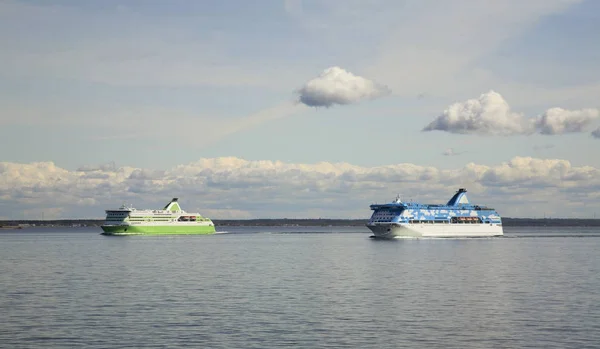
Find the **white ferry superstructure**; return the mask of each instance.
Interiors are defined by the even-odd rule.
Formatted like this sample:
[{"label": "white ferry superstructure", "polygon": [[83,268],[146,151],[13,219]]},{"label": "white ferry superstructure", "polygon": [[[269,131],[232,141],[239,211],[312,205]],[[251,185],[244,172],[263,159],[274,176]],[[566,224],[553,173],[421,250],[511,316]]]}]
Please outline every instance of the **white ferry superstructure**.
[{"label": "white ferry superstructure", "polygon": [[482,237],[503,236],[503,230],[501,216],[492,208],[471,204],[468,199],[464,188],[460,188],[446,204],[425,204],[409,202],[402,202],[398,196],[394,202],[386,204],[374,204],[369,207],[374,211],[367,225],[375,237],[382,238],[409,237]]}]

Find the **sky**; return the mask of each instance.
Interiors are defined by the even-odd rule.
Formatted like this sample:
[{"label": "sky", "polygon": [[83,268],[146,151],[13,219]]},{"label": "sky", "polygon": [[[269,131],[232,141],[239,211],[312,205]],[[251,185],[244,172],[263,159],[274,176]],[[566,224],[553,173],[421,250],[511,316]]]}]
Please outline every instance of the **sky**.
[{"label": "sky", "polygon": [[369,204],[389,202],[398,194],[406,200],[444,204],[460,186],[467,188],[471,202],[494,207],[504,217],[600,218],[600,1],[590,0],[268,0],[256,1],[234,0],[0,0],[0,219],[102,218],[105,210],[126,202],[138,208],[161,208],[173,197],[179,197],[182,207],[215,219],[280,218],[369,218]]}]

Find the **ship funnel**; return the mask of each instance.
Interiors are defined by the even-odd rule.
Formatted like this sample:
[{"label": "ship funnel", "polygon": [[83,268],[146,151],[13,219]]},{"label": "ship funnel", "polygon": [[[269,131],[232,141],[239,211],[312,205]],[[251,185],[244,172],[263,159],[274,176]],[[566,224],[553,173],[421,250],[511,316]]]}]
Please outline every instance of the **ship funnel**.
[{"label": "ship funnel", "polygon": [[164,210],[176,212],[174,211],[181,211],[181,209],[178,203],[177,204],[178,198],[174,198],[162,209]]},{"label": "ship funnel", "polygon": [[447,206],[456,206],[462,204],[469,204],[469,202],[468,198],[466,194],[467,190],[464,188],[459,188],[459,189],[449,201],[448,200]]}]

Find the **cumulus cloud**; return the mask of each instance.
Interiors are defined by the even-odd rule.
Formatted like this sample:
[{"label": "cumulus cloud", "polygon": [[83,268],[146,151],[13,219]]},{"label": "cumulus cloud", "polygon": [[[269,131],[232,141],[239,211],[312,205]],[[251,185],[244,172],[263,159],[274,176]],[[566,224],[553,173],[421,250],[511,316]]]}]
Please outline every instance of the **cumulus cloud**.
[{"label": "cumulus cloud", "polygon": [[311,107],[330,107],[336,104],[341,105],[351,104],[359,102],[363,100],[373,99],[387,95],[391,92],[387,87],[376,83],[363,77],[357,76],[339,67],[332,67],[325,70],[317,77],[307,82],[303,87],[298,90],[299,97],[299,101],[304,104]]},{"label": "cumulus cloud", "polygon": [[541,134],[552,135],[567,133],[585,132],[595,119],[596,120],[600,114],[597,109],[584,109],[573,111],[567,110],[560,108],[552,108],[547,110],[544,114],[538,116],[535,122],[535,127]]},{"label": "cumulus cloud", "polygon": [[527,128],[522,115],[511,111],[509,105],[500,94],[494,91],[490,91],[483,94],[477,99],[470,99],[464,102],[455,103],[450,106],[440,115],[423,129],[425,131],[439,130],[454,133],[477,133],[488,134],[507,135],[526,132]]},{"label": "cumulus cloud", "polygon": [[591,132],[592,137],[600,139],[600,127],[595,130]]},{"label": "cumulus cloud", "polygon": [[454,156],[459,155],[465,153],[464,151],[460,152],[455,151],[455,149],[453,148],[447,148],[443,153],[444,156]]},{"label": "cumulus cloud", "polygon": [[546,135],[555,135],[568,133],[585,132],[600,114],[597,109],[566,110],[561,108],[552,108],[535,118],[526,118],[523,114],[512,111],[507,101],[497,92],[490,90],[489,92],[481,94],[479,98],[455,103],[449,106],[444,112],[423,128],[423,131],[432,131],[436,130],[460,134],[503,135],[503,136],[538,133]]},{"label": "cumulus cloud", "polygon": [[109,163],[97,165],[85,165],[78,168],[77,171],[84,172],[108,171],[115,171],[117,168],[115,162],[111,162]]},{"label": "cumulus cloud", "polygon": [[[508,162],[490,166],[471,163],[460,168],[444,169],[407,163],[373,167],[358,166],[346,163],[329,163],[301,164],[276,161],[250,161],[234,157],[203,159],[164,171],[127,167],[114,168],[98,166],[96,170],[72,171],[61,168],[50,162],[25,164],[0,162],[0,206],[3,217],[20,219],[25,211],[33,218],[39,218],[44,211],[46,218],[103,218],[104,210],[128,202],[139,208],[162,207],[171,197],[179,197],[183,207],[188,211],[197,210],[212,218],[271,218],[294,217],[313,218],[318,217],[367,218],[370,214],[369,203],[390,201],[397,192],[416,200],[437,203],[445,202],[456,188],[466,186],[471,194],[472,201],[494,206],[505,216],[534,216],[544,211],[555,216],[585,217],[600,209],[600,169],[592,167],[574,167],[569,161],[523,157],[517,157]],[[561,206],[583,204],[581,209],[564,211]]]}]

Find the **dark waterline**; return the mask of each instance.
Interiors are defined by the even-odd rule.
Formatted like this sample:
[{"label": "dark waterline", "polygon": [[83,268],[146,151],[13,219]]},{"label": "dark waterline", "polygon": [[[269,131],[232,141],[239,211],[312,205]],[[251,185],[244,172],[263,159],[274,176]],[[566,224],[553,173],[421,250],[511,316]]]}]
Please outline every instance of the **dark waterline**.
[{"label": "dark waterline", "polygon": [[599,348],[600,338],[600,228],[505,228],[505,237],[477,239],[406,239],[390,241],[374,241],[365,227],[225,227],[221,233],[208,236],[102,237],[98,228],[0,230],[0,286],[0,348],[277,348]]}]

